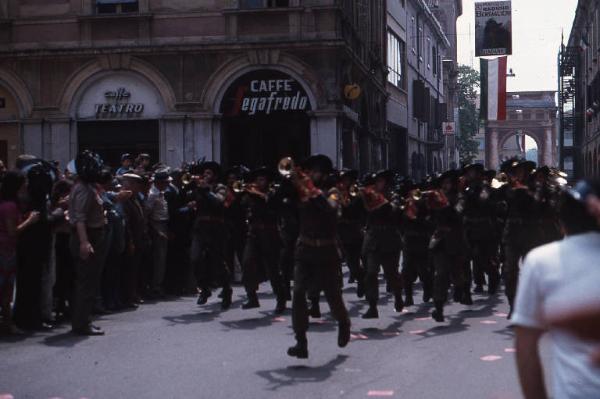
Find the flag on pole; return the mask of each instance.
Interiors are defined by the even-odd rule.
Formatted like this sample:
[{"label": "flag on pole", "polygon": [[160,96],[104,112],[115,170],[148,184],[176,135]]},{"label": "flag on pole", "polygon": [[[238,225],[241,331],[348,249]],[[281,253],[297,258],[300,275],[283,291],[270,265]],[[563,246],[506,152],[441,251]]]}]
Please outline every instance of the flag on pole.
[{"label": "flag on pole", "polygon": [[501,57],[494,59],[480,59],[481,87],[481,93],[480,116],[481,119],[493,121],[498,120],[506,120],[506,93],[507,71],[507,57]]}]

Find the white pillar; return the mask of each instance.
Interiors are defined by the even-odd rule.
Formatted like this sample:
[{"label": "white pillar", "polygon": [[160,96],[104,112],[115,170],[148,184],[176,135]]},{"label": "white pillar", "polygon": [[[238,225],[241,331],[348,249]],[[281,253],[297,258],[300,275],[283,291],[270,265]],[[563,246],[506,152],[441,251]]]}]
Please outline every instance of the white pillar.
[{"label": "white pillar", "polygon": [[69,119],[55,119],[48,121],[49,128],[47,142],[48,148],[44,148],[43,154],[46,159],[59,161],[62,169],[64,169],[70,160],[74,158],[76,154],[72,153],[71,138],[71,123]]},{"label": "white pillar", "polygon": [[499,156],[498,130],[493,129],[489,132],[488,139],[488,150],[489,148],[488,155],[489,159],[488,160],[488,169],[498,169],[500,165]]},{"label": "white pillar", "polygon": [[546,128],[545,131],[543,146],[542,150],[543,150],[542,166],[546,165],[549,166],[553,166],[553,137],[551,128]]},{"label": "white pillar", "polygon": [[162,134],[165,140],[161,140],[161,147],[164,145],[160,152],[161,154],[161,160],[168,165],[175,168],[180,167],[184,159],[185,144],[184,135],[184,130],[185,120],[183,117],[163,119],[163,126],[161,134]]},{"label": "white pillar", "polygon": [[192,117],[192,130],[191,135],[186,133],[186,142],[193,142],[193,152],[186,156],[191,156],[193,161],[201,159],[212,160],[220,162],[221,156],[221,120],[212,114],[196,115]]},{"label": "white pillar", "polygon": [[333,112],[314,112],[311,121],[311,154],[322,154],[330,157],[335,167],[341,167],[341,156],[340,152],[341,146],[339,142],[340,135],[338,131],[338,122],[337,113]]},{"label": "white pillar", "polygon": [[23,154],[29,154],[34,155],[39,157],[43,155],[43,151],[42,120],[33,121],[35,120],[27,120],[23,122],[22,134],[23,146]]}]

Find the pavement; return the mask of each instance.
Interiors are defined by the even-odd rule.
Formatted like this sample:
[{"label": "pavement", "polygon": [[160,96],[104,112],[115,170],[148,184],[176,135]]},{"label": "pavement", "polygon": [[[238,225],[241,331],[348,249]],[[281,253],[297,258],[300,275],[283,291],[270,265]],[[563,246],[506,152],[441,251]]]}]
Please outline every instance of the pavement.
[{"label": "pavement", "polygon": [[416,297],[417,304],[401,313],[394,312],[392,298],[385,295],[380,305],[380,320],[361,320],[360,315],[365,309],[365,301],[358,300],[352,287],[344,289],[344,296],[352,318],[352,341],[344,350],[337,347],[337,329],[329,314],[327,304],[322,301],[323,319],[312,320],[308,338],[310,355],[308,360],[289,359],[285,349],[294,343],[289,310],[282,317],[271,314],[276,302],[264,285],[260,309],[243,311],[240,307],[244,297],[242,288],[235,287],[233,309],[223,313],[215,294],[206,306],[196,306],[195,298],[187,297],[142,305],[138,310],[104,316],[96,322],[108,333],[103,337],[74,337],[66,325],[52,332],[0,339],[0,399],[47,398],[75,399],[136,398],[311,398],[446,398],[509,399],[521,397],[516,374],[513,334],[506,319],[507,306],[503,296],[474,295],[474,306],[448,305],[446,323],[436,323],[429,317],[432,304],[421,304],[419,290]]}]

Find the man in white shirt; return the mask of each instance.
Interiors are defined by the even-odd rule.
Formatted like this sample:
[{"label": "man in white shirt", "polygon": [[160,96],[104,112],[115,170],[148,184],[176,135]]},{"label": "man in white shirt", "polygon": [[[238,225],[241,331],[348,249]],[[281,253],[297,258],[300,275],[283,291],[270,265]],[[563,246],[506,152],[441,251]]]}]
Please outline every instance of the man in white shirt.
[{"label": "man in white shirt", "polygon": [[524,262],[520,279],[512,322],[515,327],[518,370],[523,391],[527,399],[547,398],[538,346],[542,335],[548,333],[551,339],[550,344],[553,354],[552,377],[554,398],[600,398],[600,368],[592,364],[592,357],[598,345],[580,338],[571,332],[551,324],[555,315],[568,313],[583,307],[600,307],[600,229],[586,210],[584,199],[575,191],[562,194],[559,214],[562,227],[567,236],[564,240],[540,247],[530,252]]}]

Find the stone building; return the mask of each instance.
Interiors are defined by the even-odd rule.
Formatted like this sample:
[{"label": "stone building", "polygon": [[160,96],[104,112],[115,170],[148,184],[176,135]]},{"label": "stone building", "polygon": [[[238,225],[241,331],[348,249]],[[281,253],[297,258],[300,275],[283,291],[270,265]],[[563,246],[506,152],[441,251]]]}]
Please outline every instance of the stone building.
[{"label": "stone building", "polygon": [[567,42],[561,46],[561,51],[559,55],[559,94],[560,132],[559,139],[561,167],[569,173],[574,180],[584,177],[595,178],[600,178],[600,68],[599,64],[600,52],[600,0],[579,0],[573,25]]},{"label": "stone building", "polygon": [[347,0],[7,0],[0,4],[0,156],[12,163],[18,153],[25,152],[66,163],[82,148],[93,148],[114,165],[122,152],[146,152],[172,166],[204,158],[218,160],[226,164],[274,165],[281,156],[290,155],[299,159],[311,153],[327,153],[338,167],[378,168],[387,165],[385,34],[385,5],[384,1]]}]

